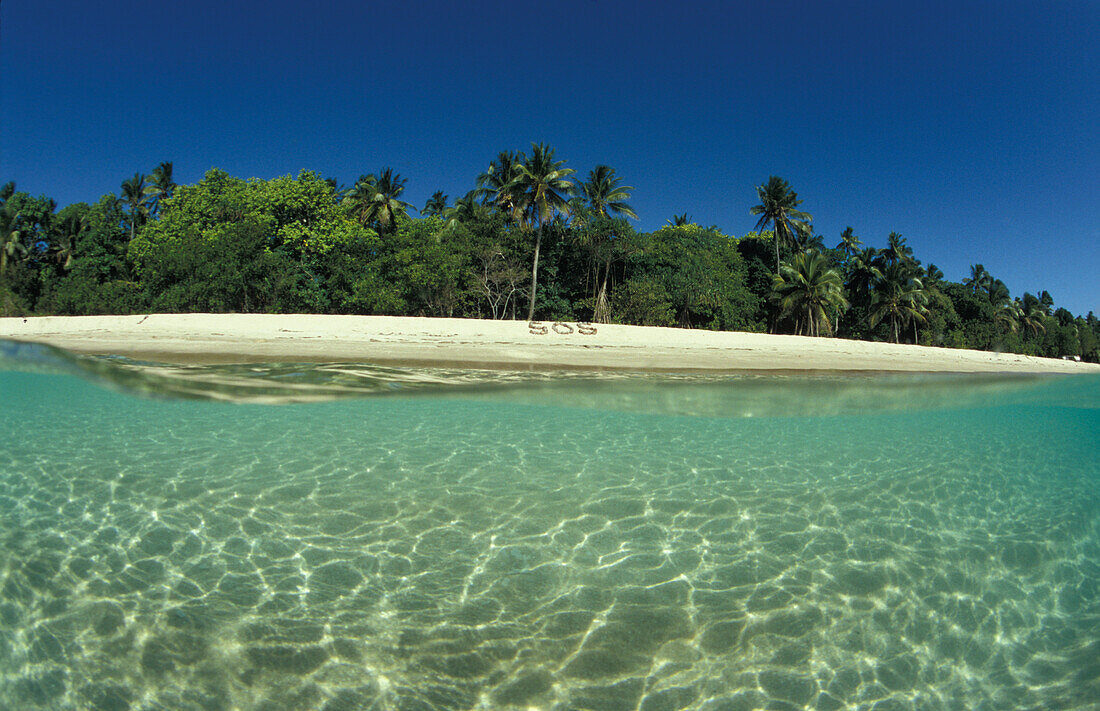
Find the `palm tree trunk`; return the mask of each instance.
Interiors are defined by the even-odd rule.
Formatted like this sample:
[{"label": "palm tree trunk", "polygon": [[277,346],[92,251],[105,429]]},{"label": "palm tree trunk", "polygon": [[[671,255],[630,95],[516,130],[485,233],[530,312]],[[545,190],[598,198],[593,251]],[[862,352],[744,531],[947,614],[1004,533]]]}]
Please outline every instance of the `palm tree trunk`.
[{"label": "palm tree trunk", "polygon": [[605,266],[604,276],[600,285],[595,303],[594,314],[594,320],[599,323],[609,323],[609,308],[607,298],[607,286],[611,264],[610,259]]},{"label": "palm tree trunk", "polygon": [[896,317],[892,317],[893,327],[894,327],[895,343],[900,343],[899,333],[898,328],[898,322]]},{"label": "palm tree trunk", "polygon": [[528,320],[529,322],[534,320],[534,315],[536,299],[537,279],[537,274],[540,248],[541,244],[542,223],[540,218],[538,227],[532,274],[532,281]]},{"label": "palm tree trunk", "polygon": [[780,238],[779,229],[778,223],[773,221],[774,229],[775,246],[776,254],[776,274],[779,274],[780,263],[779,242]]}]

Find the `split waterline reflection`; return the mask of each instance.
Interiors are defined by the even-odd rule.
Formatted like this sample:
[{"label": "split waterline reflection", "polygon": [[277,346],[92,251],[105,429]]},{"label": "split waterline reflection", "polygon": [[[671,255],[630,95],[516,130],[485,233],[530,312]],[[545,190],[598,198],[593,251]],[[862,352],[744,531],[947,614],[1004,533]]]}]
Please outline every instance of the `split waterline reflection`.
[{"label": "split waterline reflection", "polygon": [[[639,383],[589,382],[588,393],[608,392],[606,402],[533,390],[464,384],[461,389],[275,406],[133,396],[63,372],[0,372],[0,707],[60,709],[414,709],[1065,708],[1092,708],[1100,692],[1100,380],[1094,377],[954,382],[955,396],[907,407],[921,380],[849,379],[841,388],[795,377],[700,383],[648,375]],[[774,407],[715,417],[716,403],[767,402]],[[860,415],[859,381],[882,406]],[[773,406],[816,398],[820,414]]]}]

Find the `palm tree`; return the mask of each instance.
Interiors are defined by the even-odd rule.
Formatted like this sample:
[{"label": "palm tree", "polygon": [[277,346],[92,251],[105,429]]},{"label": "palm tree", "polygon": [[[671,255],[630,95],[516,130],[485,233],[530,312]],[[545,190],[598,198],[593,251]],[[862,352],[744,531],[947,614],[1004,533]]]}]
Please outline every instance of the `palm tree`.
[{"label": "palm tree", "polygon": [[139,172],[129,179],[124,181],[121,186],[122,200],[129,209],[130,237],[131,242],[135,235],[136,228],[145,221],[149,213],[149,198],[156,189],[146,185],[146,176]]},{"label": "palm tree", "polygon": [[849,226],[841,233],[841,242],[837,245],[836,249],[841,250],[849,259],[857,254],[862,246],[860,238],[854,235],[853,227]]},{"label": "palm tree", "polygon": [[170,197],[177,186],[173,179],[173,163],[169,161],[164,161],[157,166],[149,177],[152,208],[153,214],[158,214],[162,201]]},{"label": "palm tree", "polygon": [[868,247],[855,254],[848,262],[849,275],[848,286],[854,301],[861,304],[866,303],[875,285],[882,277],[882,273],[878,266],[879,261],[878,250],[872,247]]},{"label": "palm tree", "polygon": [[1022,301],[1017,300],[1020,317],[1019,321],[1021,326],[1036,335],[1041,331],[1045,332],[1045,319],[1048,315],[1046,309],[1039,299],[1029,293],[1025,293]]},{"label": "palm tree", "polygon": [[453,231],[459,223],[468,223],[486,219],[488,215],[488,208],[478,202],[476,190],[472,190],[462,197],[457,199],[454,205],[445,209],[442,216],[446,220],[444,228],[449,231]]},{"label": "palm tree", "polygon": [[591,209],[594,213],[603,216],[623,215],[638,220],[637,214],[627,202],[634,187],[621,185],[622,180],[616,176],[613,168],[605,165],[597,165],[589,174],[587,181],[581,186],[581,190]]},{"label": "palm tree", "polygon": [[514,214],[516,207],[516,197],[514,189],[514,184],[519,174],[519,170],[526,160],[525,155],[521,152],[501,151],[495,160],[491,161],[487,170],[478,176],[477,183],[476,196],[485,203],[502,212],[511,218]]},{"label": "palm tree", "polygon": [[995,311],[993,317],[993,322],[1000,325],[1008,332],[1015,333],[1019,328],[1021,319],[1023,315],[1018,303],[1015,301],[1007,301],[998,307]]},{"label": "palm tree", "polygon": [[554,149],[544,144],[532,144],[532,154],[519,166],[517,176],[510,186],[510,195],[513,190],[516,199],[515,212],[526,217],[529,224],[532,220],[538,226],[532,272],[532,278],[528,320],[533,320],[536,301],[537,273],[543,226],[559,212],[569,214],[568,198],[576,191],[569,177],[576,171],[564,167],[565,161],[555,160]]},{"label": "palm tree", "polygon": [[1001,279],[993,279],[989,284],[987,290],[987,294],[990,304],[995,308],[1003,308],[1007,305],[1011,304],[1011,297],[1010,292],[1006,284]]},{"label": "palm tree", "polygon": [[[0,208],[0,276],[7,270],[9,260],[17,256],[25,256],[28,250],[23,243],[19,223],[20,214],[16,212],[12,203],[7,201],[11,194],[6,194],[3,204]],[[14,183],[8,183],[14,187]],[[6,192],[6,184],[3,191]]]},{"label": "palm tree", "polygon": [[442,216],[447,207],[447,200],[448,196],[441,191],[436,191],[428,200],[425,205],[424,209],[419,212],[426,216]]},{"label": "palm tree", "polygon": [[900,233],[892,232],[888,235],[888,247],[880,252],[887,264],[894,263],[900,263],[917,264],[913,258],[913,249],[906,244],[906,239]]},{"label": "palm tree", "polygon": [[793,243],[796,253],[803,253],[815,251],[821,253],[824,249],[823,238],[819,235],[813,233],[813,228],[811,224],[805,223],[798,223],[796,226],[796,234]]},{"label": "palm tree", "polygon": [[62,219],[54,223],[53,227],[58,240],[58,246],[54,254],[54,258],[64,271],[70,270],[76,253],[78,242],[89,227],[88,215],[75,213],[68,214]]},{"label": "palm tree", "polygon": [[790,263],[781,264],[779,273],[773,277],[773,288],[772,299],[779,304],[781,309],[780,318],[794,313],[796,320],[796,331],[798,335],[819,336],[823,331],[831,335],[833,331],[833,316],[847,308],[848,302],[843,293],[843,282],[838,272],[830,267],[827,259],[820,252],[810,251],[795,255]]},{"label": "palm tree", "polygon": [[395,229],[398,219],[407,216],[407,211],[412,205],[399,199],[405,188],[406,179],[393,172],[392,168],[382,168],[377,177],[372,174],[360,177],[346,199],[352,211],[364,226],[376,224],[381,234]]},{"label": "palm tree", "polygon": [[921,280],[915,277],[907,266],[898,262],[890,262],[882,273],[882,278],[876,283],[871,301],[870,325],[873,327],[886,318],[890,320],[894,333],[894,343],[900,343],[900,326],[908,322],[912,322],[916,333],[916,323],[926,321],[928,297]]},{"label": "palm tree", "polygon": [[756,188],[761,204],[750,208],[750,214],[761,216],[754,229],[758,232],[762,231],[770,222],[773,226],[776,243],[776,270],[778,275],[780,262],[779,249],[781,242],[789,245],[793,243],[798,224],[812,221],[812,216],[795,208],[802,202],[784,179],[771,175],[767,184]]},{"label": "palm tree", "polygon": [[964,281],[964,285],[975,291],[988,291],[993,282],[993,277],[985,268],[982,264],[971,265],[970,272],[970,277]]},{"label": "palm tree", "polygon": [[692,217],[685,212],[685,214],[675,215],[667,221],[667,224],[671,226],[685,226],[692,223]]}]

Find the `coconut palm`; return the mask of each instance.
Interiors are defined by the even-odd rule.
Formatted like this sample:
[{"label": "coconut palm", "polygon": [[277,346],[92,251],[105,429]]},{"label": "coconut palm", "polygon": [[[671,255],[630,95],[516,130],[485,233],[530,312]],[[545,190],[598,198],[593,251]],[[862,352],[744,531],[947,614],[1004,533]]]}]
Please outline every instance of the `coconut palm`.
[{"label": "coconut palm", "polygon": [[906,239],[900,234],[892,231],[888,236],[888,246],[880,253],[887,263],[901,263],[916,264],[913,255],[913,249],[906,244]]},{"label": "coconut palm", "polygon": [[855,236],[852,226],[847,226],[841,235],[841,240],[836,249],[841,250],[849,259],[859,253],[862,243],[859,237]]},{"label": "coconut palm", "polygon": [[780,318],[794,314],[796,323],[796,333],[800,335],[819,336],[823,332],[831,335],[833,331],[833,317],[848,307],[848,302],[844,295],[843,283],[839,273],[830,267],[827,259],[820,252],[810,251],[795,255],[790,262],[781,264],[779,273],[773,277],[773,289],[772,298],[781,308]]},{"label": "coconut palm", "polygon": [[823,238],[820,235],[814,234],[812,225],[808,223],[797,223],[795,237],[792,245],[797,253],[816,252],[822,252],[824,248]]},{"label": "coconut palm", "polygon": [[879,259],[878,250],[872,247],[868,247],[855,254],[848,262],[848,287],[854,301],[858,303],[865,303],[869,298],[874,286],[882,277],[882,272],[879,267]]},{"label": "coconut palm", "polygon": [[57,239],[58,246],[54,252],[54,258],[64,271],[70,270],[76,253],[78,243],[89,227],[88,217],[86,213],[82,214],[73,212],[54,223],[53,230]]},{"label": "coconut palm", "polygon": [[982,264],[976,264],[970,266],[970,276],[964,281],[964,285],[975,291],[988,291],[993,282],[993,277]]},{"label": "coconut palm", "polygon": [[149,177],[149,188],[151,197],[150,201],[153,214],[158,214],[162,202],[171,196],[177,185],[173,180],[173,162],[167,161],[159,164]]},{"label": "coconut palm", "polygon": [[444,211],[443,216],[446,221],[446,226],[453,230],[459,222],[468,223],[489,218],[489,209],[478,201],[476,190],[472,190],[462,197],[457,199],[453,205]]},{"label": "coconut palm", "polygon": [[773,227],[776,244],[776,272],[779,273],[780,259],[779,249],[781,242],[790,245],[794,243],[798,223],[812,222],[812,216],[795,208],[802,202],[784,179],[771,175],[767,184],[756,188],[761,204],[750,208],[750,214],[761,216],[754,229],[759,233],[770,223]]},{"label": "coconut palm", "polygon": [[564,167],[565,160],[555,160],[554,149],[544,144],[532,144],[532,153],[519,167],[516,179],[510,184],[509,193],[515,196],[515,213],[525,218],[527,223],[535,223],[537,230],[533,267],[528,319],[533,320],[536,301],[538,261],[544,224],[549,221],[558,213],[570,214],[568,200],[575,190],[574,185],[568,177],[576,171]]},{"label": "coconut palm", "polygon": [[590,208],[595,214],[603,216],[623,215],[631,218],[638,219],[637,214],[627,202],[634,187],[621,185],[622,180],[616,176],[613,168],[605,165],[599,165],[590,171],[587,181],[581,186],[581,191]]},{"label": "coconut palm", "polygon": [[510,218],[514,216],[516,205],[516,198],[514,184],[519,174],[519,168],[526,160],[525,155],[521,152],[502,151],[490,164],[487,170],[478,176],[476,194],[477,198],[493,208],[502,212]]},{"label": "coconut palm", "polygon": [[1003,308],[1012,303],[1010,292],[1006,284],[1001,279],[993,279],[989,284],[987,290],[987,296],[991,305],[997,309]]},{"label": "coconut palm", "polygon": [[385,167],[379,172],[378,176],[370,175],[361,176],[349,193],[346,200],[353,214],[365,226],[373,224],[377,226],[380,233],[393,231],[399,219],[407,216],[407,210],[413,205],[399,199],[405,188],[406,179],[393,172],[392,168]]},{"label": "coconut palm", "polygon": [[692,217],[685,212],[685,214],[675,215],[667,221],[667,224],[671,226],[685,226],[692,223]]},{"label": "coconut palm", "polygon": [[20,256],[26,256],[28,251],[22,240],[22,235],[19,226],[19,215],[14,208],[13,204],[6,199],[11,195],[7,195],[4,199],[4,203],[0,208],[0,276],[6,271],[10,260]]},{"label": "coconut palm", "polygon": [[1020,315],[1019,320],[1020,326],[1036,335],[1041,331],[1046,332],[1045,320],[1048,315],[1046,309],[1038,298],[1026,292],[1022,300],[1016,300]]},{"label": "coconut palm", "polygon": [[1017,302],[1013,301],[1008,301],[1000,306],[994,311],[993,318],[994,323],[1000,325],[1005,331],[1014,333],[1019,329],[1022,312]]},{"label": "coconut palm", "polygon": [[895,344],[900,342],[900,326],[912,322],[916,333],[916,324],[926,322],[928,296],[920,279],[912,275],[912,271],[904,264],[892,261],[882,272],[882,277],[875,285],[871,300],[870,324],[872,328],[885,319],[889,319],[893,328]]},{"label": "coconut palm", "polygon": [[420,212],[427,217],[435,216],[442,216],[447,207],[447,200],[448,196],[441,191],[436,191],[427,201],[424,208]]},{"label": "coconut palm", "polygon": [[136,228],[145,222],[149,214],[149,199],[156,189],[145,184],[147,176],[139,172],[129,179],[122,182],[121,189],[121,200],[129,208],[130,238],[131,242],[135,236]]}]

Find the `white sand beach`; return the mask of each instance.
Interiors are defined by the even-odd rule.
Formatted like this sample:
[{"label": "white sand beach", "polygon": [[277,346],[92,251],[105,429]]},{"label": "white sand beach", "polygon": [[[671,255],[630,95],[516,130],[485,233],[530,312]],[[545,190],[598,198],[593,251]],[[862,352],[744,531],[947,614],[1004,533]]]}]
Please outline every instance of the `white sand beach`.
[{"label": "white sand beach", "polygon": [[0,338],[45,343],[79,353],[122,355],[137,359],[174,363],[320,362],[363,362],[517,369],[581,368],[678,371],[813,371],[1100,373],[1100,365],[1019,355],[825,338],[619,325],[370,316],[218,314],[153,314],[118,316],[0,318]]}]

